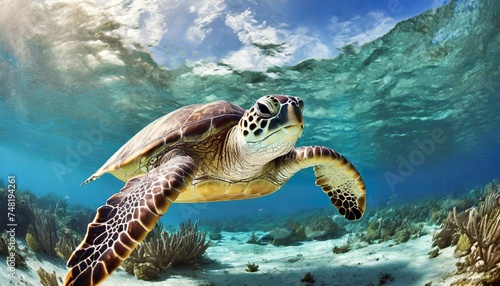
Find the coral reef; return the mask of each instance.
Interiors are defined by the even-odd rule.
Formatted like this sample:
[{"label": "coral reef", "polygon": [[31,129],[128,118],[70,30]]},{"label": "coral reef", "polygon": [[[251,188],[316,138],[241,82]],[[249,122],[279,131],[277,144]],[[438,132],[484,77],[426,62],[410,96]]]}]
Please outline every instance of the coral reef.
[{"label": "coral reef", "polygon": [[333,220],[331,215],[325,215],[322,213],[319,215],[309,215],[306,217],[296,217],[290,218],[284,223],[284,227],[282,226],[276,227],[261,237],[257,239],[253,233],[251,238],[247,243],[259,244],[263,245],[267,244],[278,245],[296,245],[303,241],[312,240],[326,240],[332,238],[338,237],[345,233],[345,229],[341,227]]},{"label": "coral reef", "polygon": [[[80,241],[85,231],[81,234],[77,234],[75,230],[82,229],[86,229],[88,222],[92,220],[94,214],[93,210],[77,207],[76,210],[72,209],[67,209],[68,204],[66,200],[54,194],[50,194],[37,198],[32,192],[25,190],[19,190],[17,196],[17,212],[16,221],[18,226],[16,229],[16,236],[25,238],[27,247],[32,251],[46,253],[52,256],[58,256],[65,260],[68,256],[76,247],[76,241]],[[0,199],[3,195],[4,191],[0,188]],[[84,217],[86,219],[74,221],[80,217]],[[90,215],[86,216],[81,216],[82,212]]]},{"label": "coral reef", "polygon": [[[16,221],[17,225],[16,230],[16,235],[23,237],[25,236],[27,229],[32,217],[31,212],[27,204],[30,198],[34,198],[34,195],[28,191],[18,190],[16,196]],[[7,226],[9,222],[7,221],[8,217],[7,212],[8,210],[5,206],[0,209],[0,232],[4,230],[8,230]],[[8,198],[8,191],[4,188],[0,188],[0,202],[7,202]]]},{"label": "coral reef", "polygon": [[467,216],[465,220],[460,220],[455,209],[453,213],[456,223],[462,234],[466,234],[470,247],[470,252],[468,256],[470,266],[476,272],[486,272],[496,267],[500,262],[500,194],[492,191],[486,195],[485,200],[480,202],[477,209],[473,208],[466,211]]},{"label": "coral reef", "polygon": [[37,270],[37,273],[40,279],[40,283],[44,286],[57,286],[59,285],[55,271],[54,270],[52,274],[47,272],[46,270],[41,267]]},{"label": "coral reef", "polygon": [[500,181],[494,180],[482,189],[476,189],[469,193],[470,197],[478,199],[477,208],[474,207],[461,211],[456,208],[450,213],[445,221],[441,230],[434,235],[434,244],[441,248],[447,247],[451,245],[456,246],[455,251],[455,257],[466,256],[464,261],[457,264],[459,274],[465,272],[477,273],[474,278],[465,278],[455,282],[451,285],[499,285],[500,279]]},{"label": "coral reef", "polygon": [[378,240],[385,241],[392,239],[398,243],[403,243],[413,238],[417,238],[424,234],[423,227],[424,224],[431,223],[435,220],[440,218],[440,215],[436,215],[435,210],[436,206],[436,202],[428,200],[430,201],[409,203],[385,209],[381,209],[369,219],[369,224],[361,240],[372,243]]},{"label": "coral reef", "polygon": [[122,265],[126,271],[143,280],[152,280],[157,278],[160,273],[164,272],[174,264],[191,262],[201,258],[205,251],[209,247],[209,242],[205,242],[205,234],[198,232],[198,222],[192,224],[189,220],[187,223],[181,223],[178,231],[171,235],[167,232],[161,230],[161,226],[155,227],[155,231],[151,237],[141,244],[131,253],[130,257],[125,260]]}]

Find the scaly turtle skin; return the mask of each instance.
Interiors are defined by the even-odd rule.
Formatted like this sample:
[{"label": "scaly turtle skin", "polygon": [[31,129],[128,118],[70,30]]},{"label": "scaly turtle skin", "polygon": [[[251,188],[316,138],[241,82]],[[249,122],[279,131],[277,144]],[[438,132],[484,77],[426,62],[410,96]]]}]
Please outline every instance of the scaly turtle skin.
[{"label": "scaly turtle skin", "polygon": [[82,184],[95,180],[104,173],[110,173],[126,183],[119,193],[113,195],[98,209],[94,221],[89,224],[85,238],[73,253],[68,262],[69,271],[64,285],[96,285],[105,280],[146,236],[173,202],[185,203],[223,201],[256,198],[275,192],[302,168],[313,167],[317,183],[328,196],[341,215],[350,220],[357,220],[361,218],[365,208],[365,186],[359,173],[347,159],[332,149],[320,146],[294,147],[303,130],[302,100],[296,97],[280,95],[263,96],[248,111],[224,101],[186,106],[160,118],[150,124],[134,136],[111,157],[107,162]]}]

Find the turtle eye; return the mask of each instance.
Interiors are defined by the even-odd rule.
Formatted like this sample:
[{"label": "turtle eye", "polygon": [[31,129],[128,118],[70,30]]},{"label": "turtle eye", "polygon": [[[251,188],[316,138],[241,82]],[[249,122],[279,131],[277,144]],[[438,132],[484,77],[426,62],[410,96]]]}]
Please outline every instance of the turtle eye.
[{"label": "turtle eye", "polygon": [[259,109],[261,113],[269,114],[271,113],[269,109],[266,107],[267,106],[261,103],[258,103],[258,109]]},{"label": "turtle eye", "polygon": [[274,116],[279,112],[280,106],[279,102],[274,98],[272,97],[264,97],[257,101],[255,108],[256,111],[259,116],[265,118],[269,118]]}]

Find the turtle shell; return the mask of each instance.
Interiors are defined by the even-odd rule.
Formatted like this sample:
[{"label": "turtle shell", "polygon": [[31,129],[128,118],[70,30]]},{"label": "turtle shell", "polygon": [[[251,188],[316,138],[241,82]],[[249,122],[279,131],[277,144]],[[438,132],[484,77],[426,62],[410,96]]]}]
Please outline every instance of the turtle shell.
[{"label": "turtle shell", "polygon": [[159,151],[166,153],[171,146],[175,145],[179,148],[182,148],[182,143],[193,143],[200,142],[214,135],[227,130],[238,123],[245,111],[240,107],[225,101],[218,101],[210,103],[189,105],[176,110],[161,117],[149,124],[135,135],[112,156],[108,159],[106,163],[99,169],[84,183],[94,180],[105,173],[110,173],[123,181],[147,172],[156,165],[154,161],[158,159]]}]

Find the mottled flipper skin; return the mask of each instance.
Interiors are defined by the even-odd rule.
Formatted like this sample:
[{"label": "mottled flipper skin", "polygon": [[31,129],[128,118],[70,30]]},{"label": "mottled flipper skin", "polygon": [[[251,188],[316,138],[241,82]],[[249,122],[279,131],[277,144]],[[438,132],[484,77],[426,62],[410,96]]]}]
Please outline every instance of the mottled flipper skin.
[{"label": "mottled flipper skin", "polygon": [[356,169],[347,159],[337,152],[329,148],[321,146],[308,146],[295,148],[280,160],[282,167],[280,172],[290,177],[298,171],[304,168],[313,167],[316,178],[316,185],[320,186],[324,192],[328,195],[332,203],[337,209],[339,213],[349,220],[360,220],[365,210],[366,198],[366,188],[362,179],[359,173]]},{"label": "mottled flipper skin", "polygon": [[68,262],[69,271],[64,285],[82,286],[97,285],[105,280],[130,254],[154,227],[157,222],[175,200],[179,194],[191,185],[197,169],[193,160],[186,156],[178,156],[145,174],[129,180],[121,191],[108,199],[106,205],[100,207],[93,222],[89,224],[87,233],[83,241],[73,253]]}]

